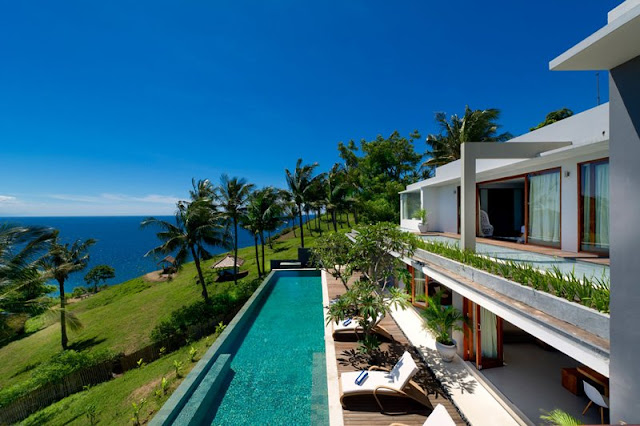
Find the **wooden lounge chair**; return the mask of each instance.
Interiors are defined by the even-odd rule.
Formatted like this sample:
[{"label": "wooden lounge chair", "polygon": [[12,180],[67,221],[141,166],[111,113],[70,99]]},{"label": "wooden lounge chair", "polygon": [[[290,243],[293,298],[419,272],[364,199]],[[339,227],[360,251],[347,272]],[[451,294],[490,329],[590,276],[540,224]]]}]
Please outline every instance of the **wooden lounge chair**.
[{"label": "wooden lounge chair", "polygon": [[[334,321],[333,326],[333,334],[334,340],[337,335],[351,333],[363,333],[363,330],[359,323],[357,319],[353,319],[348,325],[344,325],[344,321],[340,321],[336,324]],[[385,316],[379,316],[373,328],[374,332],[390,340],[391,342],[395,340],[390,332],[383,327],[380,323]]]},{"label": "wooden lounge chair", "polygon": [[340,380],[341,405],[346,409],[345,398],[361,395],[373,395],[380,409],[381,413],[392,414],[401,414],[399,413],[387,413],[384,409],[379,397],[385,396],[409,398],[429,408],[433,408],[425,391],[417,384],[411,380],[418,371],[418,367],[409,352],[405,351],[401,358],[391,370],[387,370],[380,367],[374,366],[369,369],[367,379],[359,385],[354,382],[360,373],[359,371],[342,373]]},{"label": "wooden lounge chair", "polygon": [[[455,423],[442,404],[438,404],[423,424],[423,426],[455,426]],[[393,423],[389,426],[407,426],[406,424],[400,423]]]}]

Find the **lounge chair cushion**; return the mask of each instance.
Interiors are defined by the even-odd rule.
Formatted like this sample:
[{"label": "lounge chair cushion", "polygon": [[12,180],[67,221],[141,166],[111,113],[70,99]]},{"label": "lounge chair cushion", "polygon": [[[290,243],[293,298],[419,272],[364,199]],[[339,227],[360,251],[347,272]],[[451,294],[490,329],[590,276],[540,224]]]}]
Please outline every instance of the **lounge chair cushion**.
[{"label": "lounge chair cushion", "polygon": [[[369,377],[360,385],[355,384],[356,379],[360,373],[359,371],[342,373],[341,380],[342,391],[344,395],[365,393],[372,392],[378,386],[383,385],[394,389],[401,390],[405,387],[411,378],[416,374],[418,370],[417,366],[409,353],[405,352],[398,362],[390,372],[378,371],[369,371]],[[378,393],[386,393],[393,394],[394,392],[388,389],[379,389]]]},{"label": "lounge chair cushion", "polygon": [[428,417],[423,426],[455,426],[455,423],[442,404],[438,404],[432,412]]},{"label": "lounge chair cushion", "polygon": [[[357,329],[361,329],[361,327],[357,319],[352,319],[352,320],[349,324],[345,325],[344,326],[344,321],[339,321],[336,325],[334,322],[334,332],[338,332],[353,331]],[[380,315],[376,321],[376,324],[380,322],[381,321],[383,317],[381,316]]]}]

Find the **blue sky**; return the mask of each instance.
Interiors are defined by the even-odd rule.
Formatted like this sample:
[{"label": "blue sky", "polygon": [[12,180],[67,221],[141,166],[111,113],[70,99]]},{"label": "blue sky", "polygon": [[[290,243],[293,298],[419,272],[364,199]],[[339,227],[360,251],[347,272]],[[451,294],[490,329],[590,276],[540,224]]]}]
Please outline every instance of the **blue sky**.
[{"label": "blue sky", "polygon": [[[461,113],[465,108],[501,108],[503,129],[517,135],[541,121],[549,111],[567,106],[577,112],[596,106],[596,78],[593,72],[549,72],[547,62],[606,23],[606,13],[621,0],[586,1],[398,2],[363,0],[307,2],[299,1],[216,1],[167,2],[163,1],[43,1],[0,3],[0,216],[169,214],[178,198],[185,197],[192,177],[217,180],[222,172],[242,176],[259,185],[284,185],[284,167],[293,168],[298,157],[319,163],[324,171],[337,161],[337,142],[387,135],[396,129],[405,135],[415,128],[425,135],[435,131],[434,112]],[[600,74],[602,100],[608,100],[607,74]],[[416,147],[425,150],[424,139]]]}]

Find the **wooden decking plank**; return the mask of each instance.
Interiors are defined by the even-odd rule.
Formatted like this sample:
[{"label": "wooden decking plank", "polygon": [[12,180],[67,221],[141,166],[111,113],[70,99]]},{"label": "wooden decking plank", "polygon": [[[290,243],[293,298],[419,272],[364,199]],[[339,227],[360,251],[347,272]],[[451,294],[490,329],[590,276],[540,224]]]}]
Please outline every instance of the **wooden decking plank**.
[{"label": "wooden decking plank", "polygon": [[[394,422],[414,426],[422,425],[430,413],[429,409],[411,400],[389,397],[381,400],[386,410],[393,411],[407,411],[409,414],[393,415],[380,413],[375,400],[371,397],[349,397],[347,408],[342,411],[345,426],[369,425],[374,426],[382,425],[387,426]],[[405,350],[410,350],[421,371],[416,375],[415,381],[429,391],[429,399],[434,407],[438,404],[442,404],[454,420],[457,425],[463,426],[467,423],[462,419],[454,404],[446,397],[440,385],[419,356],[393,318],[389,314],[382,320],[381,324],[396,340],[392,342],[383,340],[380,353],[374,361],[377,365],[391,367]],[[349,371],[355,371],[368,367],[369,363],[367,358],[357,352],[358,344],[354,336],[344,336],[335,341],[336,364],[339,374]],[[344,286],[332,277],[327,276],[329,298],[333,299],[345,292]]]}]

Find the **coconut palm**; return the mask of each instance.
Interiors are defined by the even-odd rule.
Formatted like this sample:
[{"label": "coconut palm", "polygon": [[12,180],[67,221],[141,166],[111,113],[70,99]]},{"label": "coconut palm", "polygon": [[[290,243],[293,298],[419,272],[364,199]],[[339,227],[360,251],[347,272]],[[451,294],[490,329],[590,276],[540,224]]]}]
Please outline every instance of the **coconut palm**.
[{"label": "coconut palm", "polygon": [[60,306],[61,344],[64,351],[68,348],[67,325],[72,329],[79,327],[79,323],[70,315],[66,311],[66,305],[64,284],[71,274],[85,269],[89,261],[89,247],[97,242],[93,239],[88,239],[84,241],[78,240],[70,245],[68,243],[62,244],[59,239],[59,231],[54,231],[47,254],[40,261],[45,276],[56,280],[59,286]]},{"label": "coconut palm", "polygon": [[262,276],[264,271],[264,260],[263,263],[263,269],[261,272],[260,263],[260,259],[258,251],[258,242],[260,231],[261,216],[259,210],[259,203],[257,202],[255,197],[256,191],[250,196],[246,212],[242,219],[242,227],[252,234],[254,241],[255,253],[258,276]]},{"label": "coconut palm", "polygon": [[461,146],[463,142],[489,142],[504,141],[509,139],[513,136],[508,133],[497,134],[499,126],[497,122],[500,116],[499,109],[472,110],[466,105],[464,115],[460,117],[454,113],[448,121],[446,114],[442,112],[436,113],[435,118],[441,130],[440,134],[435,135],[429,134],[426,140],[429,149],[426,155],[431,158],[424,163],[422,167],[435,167],[443,165],[460,158]]},{"label": "coconut palm", "polygon": [[339,163],[336,163],[324,177],[325,190],[324,197],[324,204],[327,210],[330,215],[333,226],[335,232],[337,232],[337,221],[336,217],[338,209],[343,203],[345,195],[345,189],[343,181],[343,172],[344,172]]},{"label": "coconut palm", "polygon": [[147,218],[140,225],[144,228],[151,226],[161,229],[156,235],[163,243],[144,254],[147,256],[162,253],[162,254],[175,253],[176,266],[180,268],[190,255],[194,261],[205,302],[209,302],[209,297],[201,267],[201,260],[211,258],[210,254],[204,245],[228,247],[228,236],[224,231],[221,215],[206,198],[190,202],[182,201],[177,204],[177,211],[175,217],[175,224],[152,217]]},{"label": "coconut palm", "polygon": [[297,238],[296,231],[296,226],[295,221],[298,216],[298,209],[296,203],[289,200],[293,197],[288,192],[283,203],[283,216],[287,222],[291,222],[292,226],[292,230],[294,234],[294,238]]},{"label": "coconut palm", "polygon": [[304,206],[309,201],[309,196],[315,182],[317,181],[318,177],[313,177],[313,171],[318,165],[318,163],[314,163],[309,165],[302,165],[302,159],[300,157],[292,174],[288,169],[285,169],[286,179],[289,189],[297,208],[299,216],[301,247],[304,248],[304,230],[302,224],[302,214]]},{"label": "coconut palm", "polygon": [[230,178],[226,174],[222,174],[216,197],[222,213],[226,220],[228,225],[233,227],[234,269],[234,283],[237,284],[237,268],[238,246],[238,226],[242,218],[245,213],[248,199],[255,185],[247,183],[245,179],[236,177]]}]

